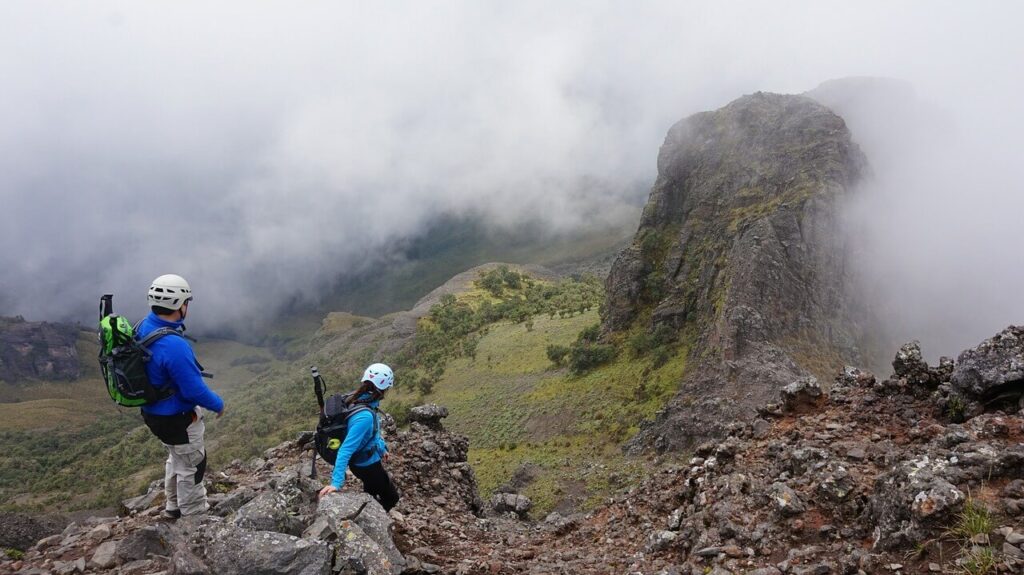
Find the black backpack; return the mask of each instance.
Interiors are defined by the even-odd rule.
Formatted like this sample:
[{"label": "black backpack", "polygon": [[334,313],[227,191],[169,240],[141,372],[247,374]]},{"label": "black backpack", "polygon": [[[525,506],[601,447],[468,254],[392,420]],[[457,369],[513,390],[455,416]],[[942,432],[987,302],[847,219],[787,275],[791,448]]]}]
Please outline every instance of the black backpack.
[{"label": "black backpack", "polygon": [[[316,454],[332,465],[336,462],[337,452],[344,441],[348,430],[348,420],[354,415],[362,411],[369,411],[374,416],[374,433],[367,442],[373,441],[379,432],[379,421],[377,412],[375,408],[363,403],[349,404],[350,394],[336,394],[329,397],[325,403],[323,395],[327,387],[315,366],[311,368],[314,382],[314,389],[320,410],[320,415],[314,438],[314,465]],[[366,448],[366,444],[360,446],[359,452]],[[310,474],[315,477],[315,466]]]},{"label": "black backpack", "polygon": [[155,403],[170,397],[174,392],[171,386],[159,389],[151,385],[146,372],[145,365],[152,355],[147,347],[160,338],[169,335],[185,336],[181,331],[166,327],[155,330],[140,340],[136,337],[138,325],[132,326],[125,318],[112,313],[112,294],[102,296],[100,305],[99,340],[100,344],[99,361],[103,378],[109,395],[117,404],[128,407],[138,407]]}]

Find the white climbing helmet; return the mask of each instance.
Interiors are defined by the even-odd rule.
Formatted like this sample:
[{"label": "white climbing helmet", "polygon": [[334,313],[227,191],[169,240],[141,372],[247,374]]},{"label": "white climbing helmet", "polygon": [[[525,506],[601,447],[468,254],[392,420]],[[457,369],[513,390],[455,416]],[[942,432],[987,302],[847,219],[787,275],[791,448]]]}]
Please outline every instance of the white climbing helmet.
[{"label": "white climbing helmet", "polygon": [[380,363],[376,363],[369,366],[365,371],[362,378],[362,382],[371,382],[376,389],[380,391],[384,391],[390,388],[394,382],[394,375],[392,369],[385,364]]},{"label": "white climbing helmet", "polygon": [[173,274],[165,274],[153,280],[148,292],[148,302],[150,306],[157,306],[171,310],[179,310],[183,304],[192,299],[192,291],[188,283],[183,277]]}]

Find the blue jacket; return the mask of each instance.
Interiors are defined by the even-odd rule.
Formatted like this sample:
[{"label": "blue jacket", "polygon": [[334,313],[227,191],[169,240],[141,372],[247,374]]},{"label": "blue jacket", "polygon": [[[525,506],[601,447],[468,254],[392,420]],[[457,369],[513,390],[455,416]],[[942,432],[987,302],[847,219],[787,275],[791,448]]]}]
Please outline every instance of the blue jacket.
[{"label": "blue jacket", "polygon": [[[185,338],[174,335],[168,335],[158,339],[148,347],[153,356],[146,364],[146,370],[150,383],[158,389],[170,385],[175,393],[166,399],[153,404],[141,407],[144,412],[154,415],[173,415],[191,411],[198,405],[214,412],[221,412],[224,407],[223,400],[207,386],[201,375],[201,371],[191,347]],[[184,323],[164,320],[151,313],[138,326],[137,335],[140,339],[160,327],[180,328]]]},{"label": "blue jacket", "polygon": [[[347,432],[344,442],[338,449],[331,484],[339,490],[344,485],[346,468],[350,465],[361,467],[365,467],[380,461],[383,454],[387,452],[387,446],[379,432],[379,425],[374,425],[379,420],[379,416],[368,410],[363,410],[356,413],[349,418]],[[379,402],[375,401],[366,404],[377,410]]]}]

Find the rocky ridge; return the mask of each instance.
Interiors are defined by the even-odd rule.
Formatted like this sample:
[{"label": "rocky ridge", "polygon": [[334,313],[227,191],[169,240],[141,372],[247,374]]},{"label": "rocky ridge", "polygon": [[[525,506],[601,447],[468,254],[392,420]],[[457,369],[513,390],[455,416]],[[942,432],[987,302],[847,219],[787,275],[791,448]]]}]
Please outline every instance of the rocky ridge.
[{"label": "rocky ridge", "polygon": [[473,518],[482,510],[472,469],[466,464],[467,439],[444,430],[439,420],[448,414],[436,405],[416,408],[408,431],[398,431],[389,417],[383,417],[384,432],[393,448],[389,463],[395,483],[401,486],[402,500],[389,514],[359,488],[359,481],[350,476],[342,493],[317,500],[317,493],[330,476],[331,468],[320,460],[315,467],[317,478],[312,478],[311,432],[304,432],[295,440],[267,450],[262,457],[246,462],[238,461],[206,478],[212,511],[207,515],[168,522],[160,518],[164,499],[162,481],[153,482],[146,494],[124,501],[120,517],[94,517],[67,525],[60,533],[43,538],[23,552],[0,560],[0,573],[42,574],[103,573],[140,574],[154,573],[193,574],[293,573],[305,575],[335,573],[435,573],[441,570],[428,559],[439,557],[428,546],[451,535],[446,521],[438,522],[439,515]]},{"label": "rocky ridge", "polygon": [[[24,573],[451,573],[569,573],[732,574],[1019,573],[1024,571],[1024,412],[1014,373],[1024,344],[1013,327],[953,360],[944,357],[936,367],[926,364],[916,341],[903,346],[894,358],[892,375],[883,379],[853,367],[845,368],[826,392],[814,377],[800,377],[783,388],[775,400],[760,407],[758,419],[730,423],[722,440],[700,444],[688,460],[667,456],[652,462],[649,477],[587,513],[564,516],[554,513],[539,521],[523,521],[515,494],[503,493],[488,510],[481,503],[466,455],[466,440],[443,429],[439,422],[447,411],[437,405],[415,408],[408,432],[385,428],[394,451],[389,466],[404,495],[398,507],[387,514],[349,482],[343,494],[315,502],[319,482],[309,478],[308,433],[247,463],[238,462],[209,479],[214,507],[210,517],[167,524],[156,521],[162,492],[156,484],[147,494],[125,502],[126,518],[92,518],[36,543],[21,560],[0,562],[0,571]],[[955,382],[965,370],[977,370],[980,386],[958,387]],[[994,405],[983,400],[994,385],[1004,398]]]}]

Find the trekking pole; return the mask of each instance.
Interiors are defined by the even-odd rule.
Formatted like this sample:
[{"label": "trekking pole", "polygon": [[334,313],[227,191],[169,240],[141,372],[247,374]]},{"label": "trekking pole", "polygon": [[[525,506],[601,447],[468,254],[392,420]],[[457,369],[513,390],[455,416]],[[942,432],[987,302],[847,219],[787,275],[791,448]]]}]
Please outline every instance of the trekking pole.
[{"label": "trekking pole", "polygon": [[[316,366],[311,366],[311,372],[313,380],[314,390],[318,403],[320,416],[322,417],[324,412],[323,392],[326,386]],[[317,453],[315,436],[314,438],[313,453],[309,478],[316,479],[317,475],[315,466]]]}]

